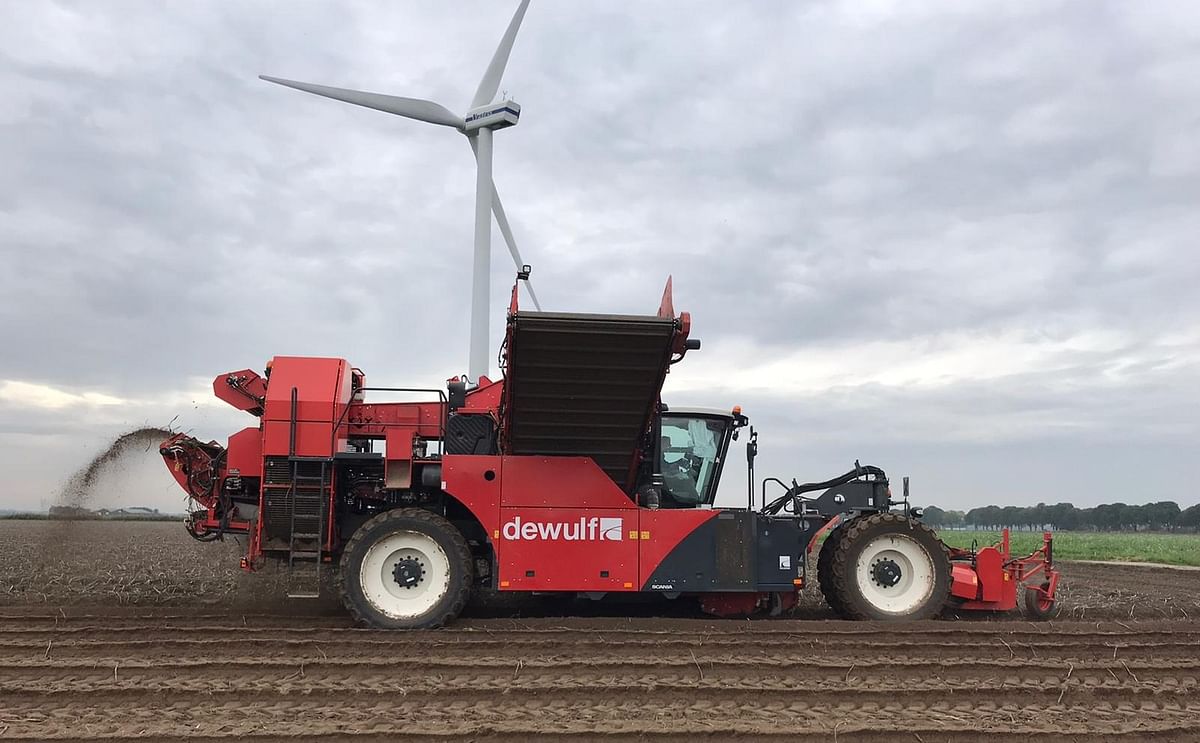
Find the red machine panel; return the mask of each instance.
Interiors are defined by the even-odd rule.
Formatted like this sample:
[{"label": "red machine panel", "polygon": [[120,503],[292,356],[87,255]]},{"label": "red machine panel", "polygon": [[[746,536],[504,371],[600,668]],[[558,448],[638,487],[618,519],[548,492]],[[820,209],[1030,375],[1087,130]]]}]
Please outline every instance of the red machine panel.
[{"label": "red machine panel", "polygon": [[492,381],[485,376],[480,378],[478,387],[467,393],[466,406],[461,410],[465,412],[494,412],[499,408],[504,389],[504,380]]},{"label": "red machine panel", "polygon": [[262,477],[262,432],[257,428],[246,428],[229,437],[226,459],[226,471],[237,469],[242,476],[251,477]]},{"label": "red machine panel", "polygon": [[[295,454],[299,456],[328,458],[332,456],[333,446],[331,433],[332,431],[330,422],[297,422],[295,428]],[[263,425],[263,453],[267,456],[288,456],[292,426],[288,420],[281,421],[265,421]]]},{"label": "red machine panel", "polygon": [[1004,559],[999,550],[993,547],[983,547],[978,550],[976,558],[976,570],[981,586],[981,600],[988,602],[1000,601],[1006,590],[1005,582],[1010,582],[1010,577],[1004,570]]},{"label": "red machine panel", "polygon": [[503,458],[497,456],[475,455],[448,455],[443,458],[442,471],[444,490],[458,500],[475,515],[494,542],[499,527],[501,474]]},{"label": "red machine panel", "polygon": [[295,418],[296,424],[295,455],[329,457],[345,438],[345,429],[339,432],[338,442],[334,442],[332,424],[340,419],[345,406],[350,402],[352,373],[348,363],[341,358],[279,357],[272,359],[264,408],[264,434],[263,453],[267,456],[280,456],[290,454],[293,389],[296,394]]},{"label": "red machine panel", "polygon": [[350,433],[356,436],[377,436],[386,435],[391,428],[401,426],[416,430],[420,435],[431,437],[440,436],[445,412],[444,406],[439,402],[405,402],[368,404],[355,402],[351,405],[346,417]]},{"label": "red machine panel", "polygon": [[502,489],[502,504],[507,507],[525,506],[536,507],[613,508],[634,508],[633,502],[592,459],[585,457],[507,456],[504,460],[504,479]]},{"label": "red machine panel", "polygon": [[952,573],[951,594],[956,597],[969,600],[978,600],[980,596],[979,587],[979,577],[975,570],[968,564],[954,563],[952,567]]},{"label": "red machine panel", "polygon": [[711,509],[639,509],[639,574],[638,585],[644,587],[655,570],[667,555],[698,527],[715,517],[720,511]]},{"label": "red machine panel", "polygon": [[502,590],[587,591],[638,591],[638,535],[637,509],[603,509],[503,507],[496,545],[498,569],[498,587]]},{"label": "red machine panel", "polygon": [[416,428],[400,427],[387,428],[385,433],[386,451],[385,477],[387,488],[407,488],[411,486],[413,470],[413,438],[416,433]]},{"label": "red machine panel", "polygon": [[335,411],[335,402],[345,403],[349,401],[350,371],[346,360],[332,358],[286,357],[274,357],[268,382],[264,418],[276,420],[289,420],[291,411],[291,392],[294,387],[297,391],[297,420],[324,421],[335,421],[341,409]]}]

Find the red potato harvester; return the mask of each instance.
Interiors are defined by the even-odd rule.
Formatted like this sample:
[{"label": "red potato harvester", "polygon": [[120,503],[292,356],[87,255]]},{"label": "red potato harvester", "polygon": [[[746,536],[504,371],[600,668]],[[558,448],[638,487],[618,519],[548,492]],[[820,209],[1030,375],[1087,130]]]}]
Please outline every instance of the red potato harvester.
[{"label": "red potato harvester", "polygon": [[[659,397],[671,367],[699,347],[687,312],[675,314],[669,280],[657,314],[642,316],[520,311],[514,287],[501,359],[503,379],[450,380],[444,390],[369,386],[363,372],[340,358],[274,357],[262,376],[248,369],[218,375],[213,384],[217,397],[257,418],[257,423],[231,435],[225,445],[177,434],[162,443],[160,452],[180,485],[198,505],[185,525],[194,538],[209,542],[232,534],[248,536],[242,567],[252,571],[269,559],[287,561],[290,597],[317,597],[323,570],[335,570],[342,602],[359,622],[381,628],[432,628],[454,620],[474,589],[572,594],[597,600],[609,594],[641,592],[697,597],[703,610],[719,616],[776,615],[792,607],[807,579],[807,558],[823,534],[816,576],[830,607],[848,619],[902,620],[937,617],[948,605],[961,610],[1012,610],[1022,589],[1026,612],[1039,619],[1052,615],[1058,574],[1053,566],[1051,535],[1031,557],[1013,558],[1006,531],[1000,544],[971,551],[947,548],[909,503],[907,477],[902,500],[894,499],[884,470],[857,464],[846,474],[816,484],[765,478],[756,501],[754,470],[758,433],[747,432],[748,507],[713,507],[728,448],[750,424],[740,409],[669,408]],[[369,394],[425,394],[420,402],[369,402]]]}]

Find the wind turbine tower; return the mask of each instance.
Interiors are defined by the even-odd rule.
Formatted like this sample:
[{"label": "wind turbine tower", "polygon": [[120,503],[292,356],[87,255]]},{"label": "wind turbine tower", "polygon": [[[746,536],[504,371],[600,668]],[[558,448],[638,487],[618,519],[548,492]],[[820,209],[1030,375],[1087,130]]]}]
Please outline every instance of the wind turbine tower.
[{"label": "wind turbine tower", "polygon": [[[522,0],[488,66],[465,115],[459,116],[446,107],[433,101],[380,94],[314,84],[262,75],[260,79],[306,92],[428,123],[453,128],[465,135],[475,154],[477,169],[468,375],[475,382],[489,371],[490,251],[492,217],[493,213],[519,271],[525,265],[514,239],[493,179],[493,131],[516,125],[520,115],[520,105],[509,99],[497,101],[499,86],[518,31],[530,0]],[[524,284],[535,307],[542,309],[527,278]]]}]

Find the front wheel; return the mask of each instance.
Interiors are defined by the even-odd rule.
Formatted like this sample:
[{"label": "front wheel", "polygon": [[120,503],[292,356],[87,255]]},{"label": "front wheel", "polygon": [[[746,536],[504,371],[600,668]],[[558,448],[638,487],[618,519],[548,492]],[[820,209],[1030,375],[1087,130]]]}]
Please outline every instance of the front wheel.
[{"label": "front wheel", "polygon": [[341,597],[346,607],[359,623],[382,629],[415,629],[440,627],[458,616],[471,594],[473,566],[469,548],[461,533],[446,519],[429,511],[411,508],[391,510],[375,516],[360,527],[348,541],[342,554],[339,572]]},{"label": "front wheel", "polygon": [[844,616],[846,613],[841,601],[833,572],[833,558],[838,545],[846,530],[842,524],[838,524],[826,535],[818,554],[818,584],[823,596],[828,604],[838,616]]},{"label": "front wheel", "polygon": [[850,619],[877,620],[929,619],[939,615],[948,600],[950,583],[950,563],[945,549],[932,530],[924,524],[896,513],[885,512],[859,517],[847,523],[829,558],[829,571],[835,600],[830,602],[840,614]]}]

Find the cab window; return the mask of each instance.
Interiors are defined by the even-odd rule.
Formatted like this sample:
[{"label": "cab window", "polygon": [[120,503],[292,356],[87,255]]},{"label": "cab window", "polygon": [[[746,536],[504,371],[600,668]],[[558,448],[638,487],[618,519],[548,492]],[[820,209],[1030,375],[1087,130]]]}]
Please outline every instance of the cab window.
[{"label": "cab window", "polygon": [[719,458],[729,422],[721,419],[702,417],[663,417],[661,424],[661,451],[659,463],[664,482],[663,505],[669,507],[692,507],[713,502],[713,478],[719,468]]}]

